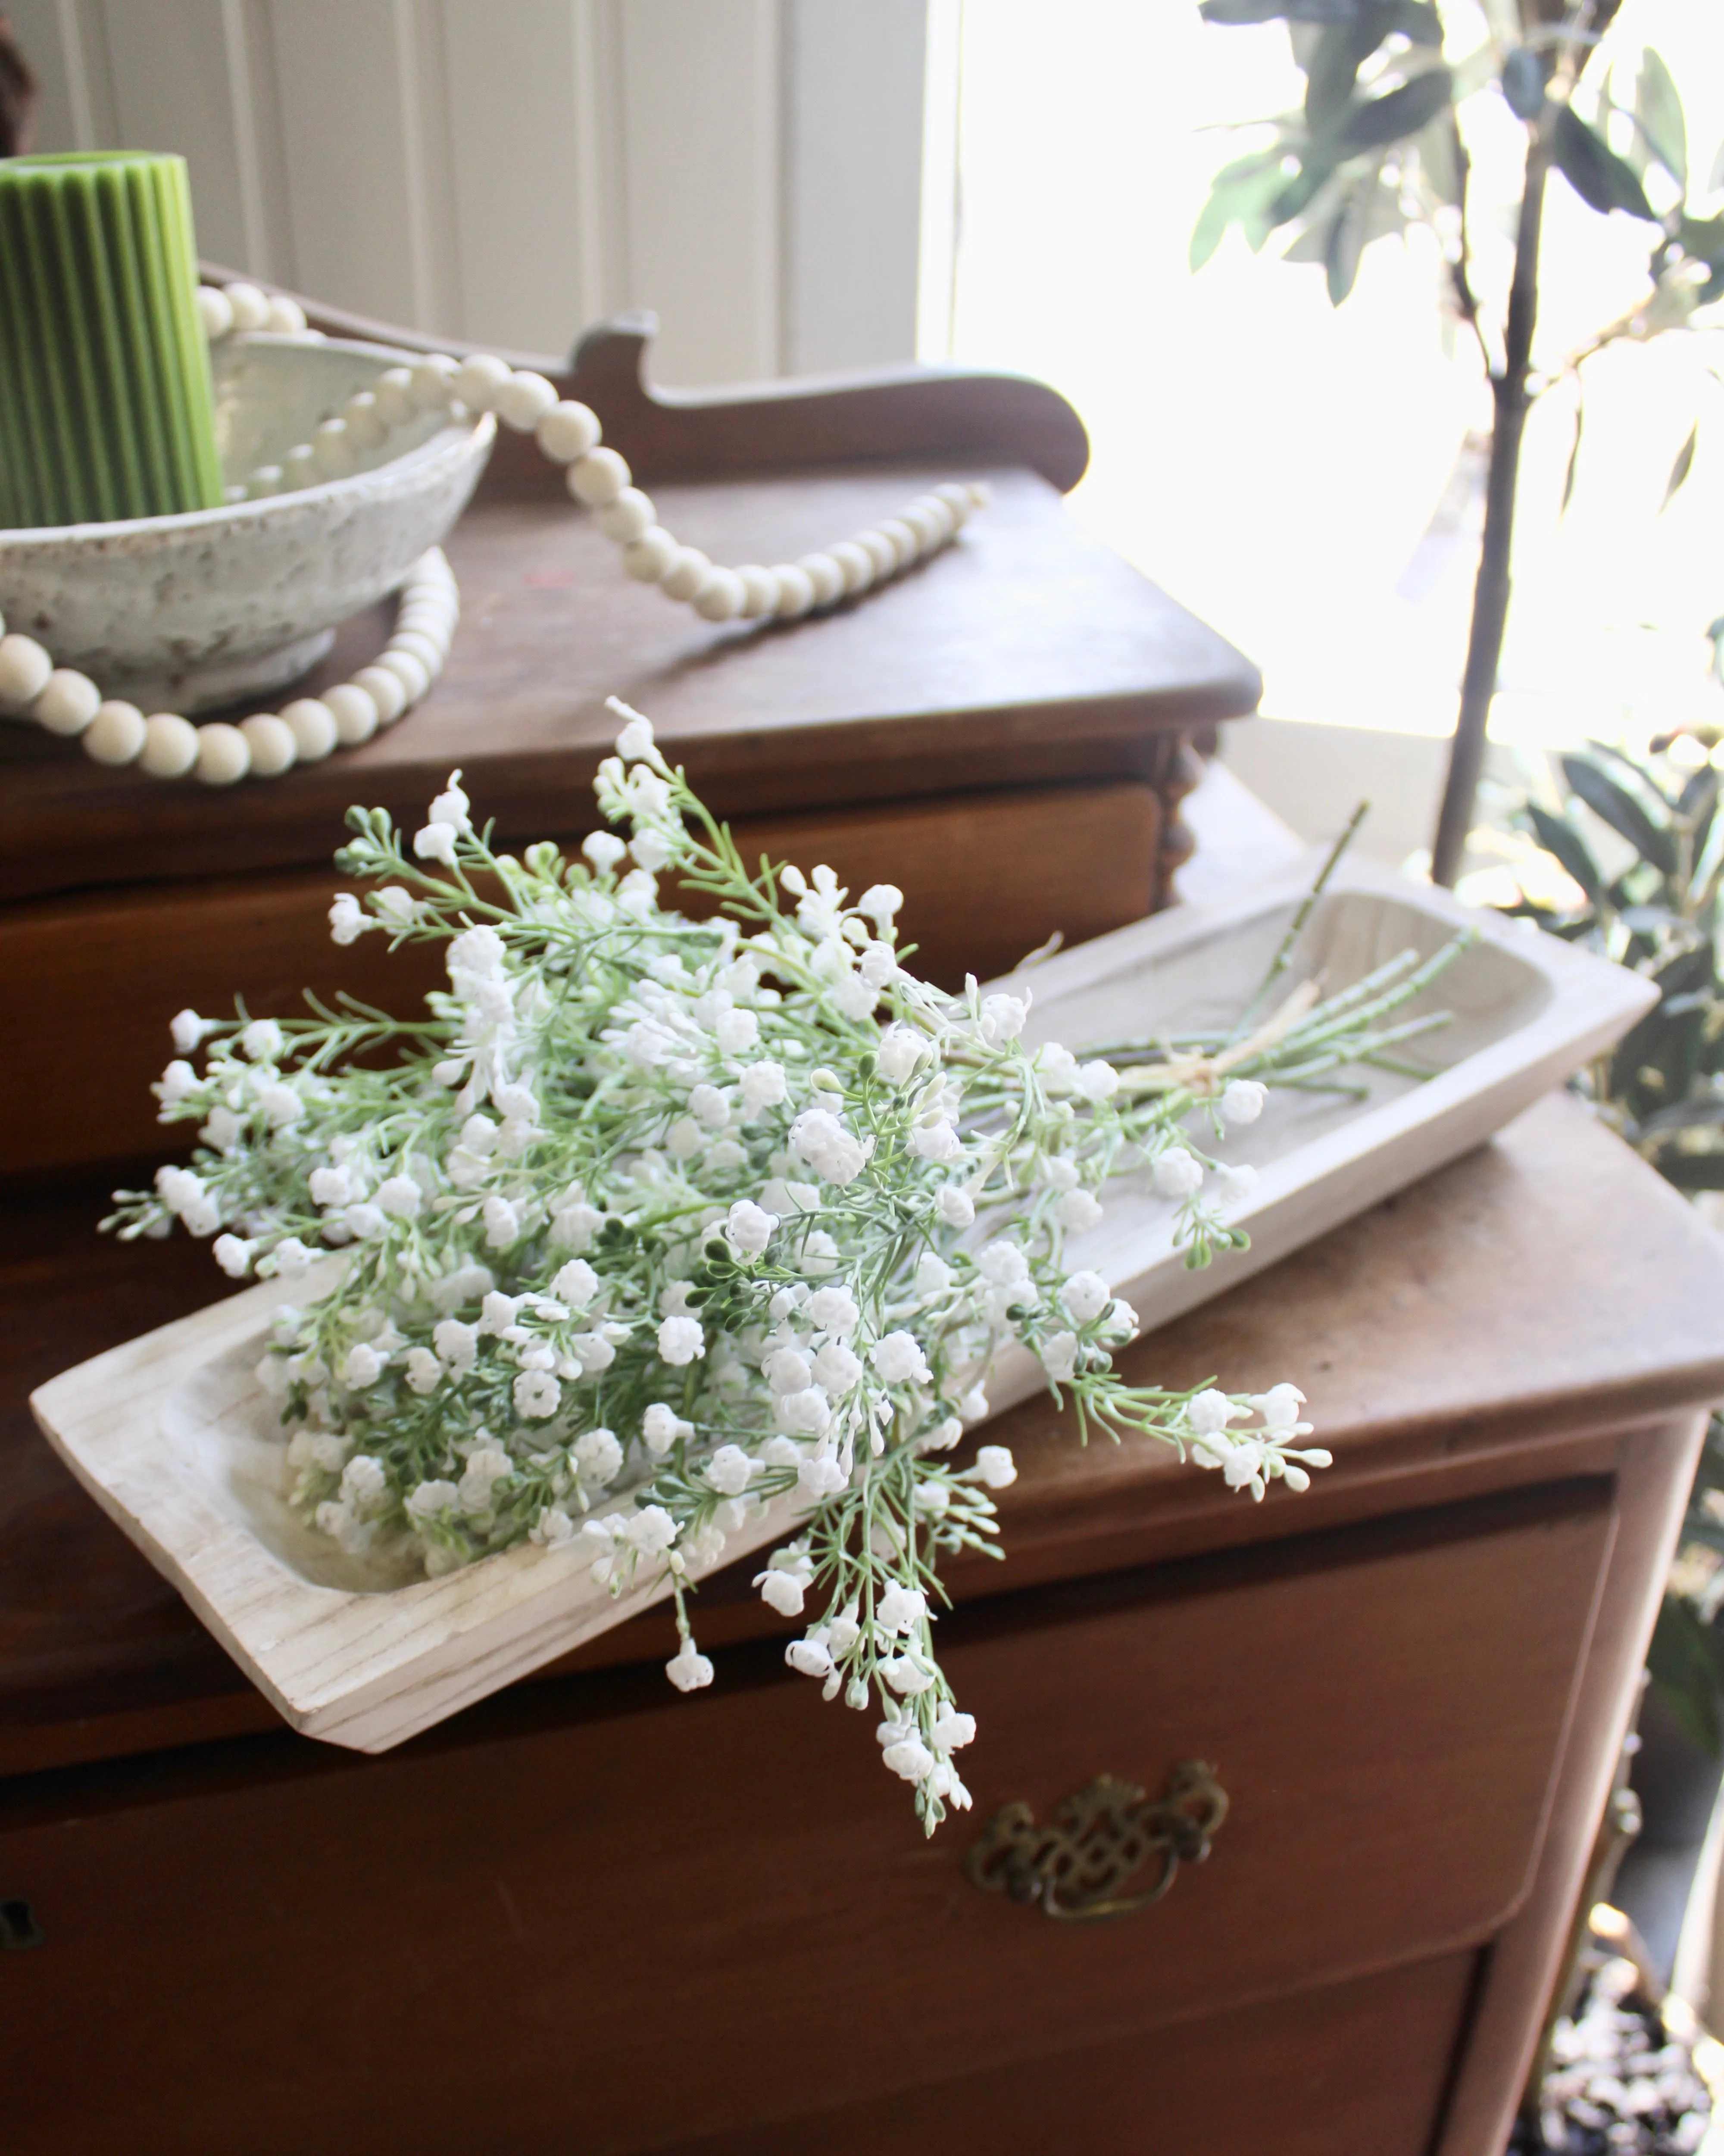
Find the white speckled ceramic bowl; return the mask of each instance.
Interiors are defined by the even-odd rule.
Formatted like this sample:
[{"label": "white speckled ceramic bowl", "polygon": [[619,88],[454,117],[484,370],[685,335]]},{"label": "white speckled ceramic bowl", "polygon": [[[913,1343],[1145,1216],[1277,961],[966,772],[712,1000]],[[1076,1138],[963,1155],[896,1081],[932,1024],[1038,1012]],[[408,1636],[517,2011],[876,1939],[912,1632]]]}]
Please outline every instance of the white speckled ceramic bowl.
[{"label": "white speckled ceramic bowl", "polygon": [[[202,512],[69,526],[0,531],[0,610],[8,628],[36,637],[59,665],[84,671],[109,696],[185,714],[280,688],[300,675],[330,647],[335,625],[396,588],[414,559],[446,535],[469,500],[488,458],[496,422],[428,413],[394,430],[354,475],[286,495]],[[257,335],[228,338],[215,350],[216,421],[224,470],[235,478],[280,457],[387,369],[413,357],[377,346]]]}]

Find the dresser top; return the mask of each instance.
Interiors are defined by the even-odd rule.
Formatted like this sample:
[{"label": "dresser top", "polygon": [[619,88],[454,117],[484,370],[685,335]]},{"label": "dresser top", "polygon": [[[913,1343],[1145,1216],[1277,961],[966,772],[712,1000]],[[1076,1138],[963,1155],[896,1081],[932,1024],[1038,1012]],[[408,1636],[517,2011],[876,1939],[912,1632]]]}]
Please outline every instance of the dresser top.
[{"label": "dresser top", "polygon": [[[1260,1507],[1150,1445],[1079,1448],[1049,1401],[1030,1401],[988,1427],[1017,1452],[1021,1477],[1000,1507],[1008,1565],[957,1576],[961,1595],[1280,1534],[1395,1503],[1398,1479],[1423,1474],[1421,1501],[1467,1494],[1505,1454],[1660,1415],[1724,1394],[1724,1245],[1682,1199],[1570,1098],[1551,1096],[1485,1147],[1137,1345],[1126,1363],[1139,1381],[1186,1385],[1217,1375],[1233,1390],[1297,1382],[1337,1461],[1303,1499],[1276,1487]],[[203,1245],[116,1246],[94,1235],[104,1193],[90,1188],[10,1206],[0,1242],[0,1773],[75,1763],[280,1726],[177,1594],[69,1477],[30,1423],[26,1393],[61,1368],[214,1299],[222,1285]],[[747,1563],[702,1588],[701,1640],[711,1647],[777,1625],[748,1590]],[[665,1620],[657,1614],[622,1627],[573,1659],[576,1666],[663,1655]]]},{"label": "dresser top", "polygon": [[[727,563],[790,562],[892,516],[930,485],[959,476],[985,480],[993,498],[952,544],[879,590],[797,624],[710,623],[625,576],[617,553],[528,438],[503,431],[475,500],[445,545],[462,593],[462,617],[441,680],[405,721],[357,749],[226,791],[105,768],[32,726],[0,723],[0,898],[31,898],[79,887],[324,864],[342,840],[345,810],[355,802],[414,819],[458,766],[477,808],[511,844],[590,829],[592,778],[617,729],[604,700],[613,694],[645,711],[716,812],[730,816],[895,799],[973,788],[1153,776],[1158,735],[1254,711],[1261,683],[1249,661],[1082,527],[1060,498],[1082,470],[1087,444],[1075,414],[1044,384],[925,367],[848,382],[791,383],[691,397],[645,388],[644,332],[612,327],[589,336],[558,388],[591,403],[678,538]],[[268,709],[348,678],[382,648],[392,613],[387,603],[342,626],[331,654],[305,683],[244,707]],[[332,329],[423,342],[324,315]]]}]

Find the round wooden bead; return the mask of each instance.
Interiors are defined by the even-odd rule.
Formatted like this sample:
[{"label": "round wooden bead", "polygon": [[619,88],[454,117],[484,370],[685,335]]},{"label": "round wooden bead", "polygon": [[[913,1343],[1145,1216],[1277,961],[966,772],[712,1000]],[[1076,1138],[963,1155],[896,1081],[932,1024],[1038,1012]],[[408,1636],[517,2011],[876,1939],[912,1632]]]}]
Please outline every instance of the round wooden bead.
[{"label": "round wooden bead", "polygon": [[146,732],[144,716],[136,706],[119,699],[102,701],[81,738],[86,753],[99,762],[110,766],[125,766],[135,761],[143,747]]},{"label": "round wooden bead", "polygon": [[551,382],[541,374],[526,369],[514,372],[495,393],[494,408],[503,423],[516,432],[535,433],[540,420],[557,405],[557,393]]},{"label": "round wooden bead", "polygon": [[397,675],[378,664],[359,669],[353,676],[353,685],[363,691],[377,708],[379,725],[388,726],[399,718],[407,709],[406,689]]},{"label": "round wooden bead", "polygon": [[957,482],[947,482],[935,489],[934,493],[953,513],[954,530],[961,529],[974,507],[968,488]]},{"label": "round wooden bead", "polygon": [[357,451],[365,452],[382,445],[388,430],[376,408],[375,397],[372,392],[360,392],[348,400],[341,415],[346,423],[348,439]]},{"label": "round wooden bead", "polygon": [[234,326],[233,305],[226,295],[218,287],[200,285],[197,293],[197,306],[205,336],[212,342],[218,341],[231,332]]},{"label": "round wooden bead", "polygon": [[197,728],[196,775],[202,783],[215,787],[233,784],[244,778],[250,767],[251,754],[249,741],[239,727],[223,722],[213,722]]},{"label": "round wooden bead", "polygon": [[248,499],[268,499],[281,492],[285,484],[285,473],[280,465],[267,465],[258,467],[248,475],[245,489]]},{"label": "round wooden bead", "polygon": [[876,583],[895,574],[899,565],[897,551],[890,541],[878,530],[871,528],[857,535],[854,543],[866,554],[873,565]]},{"label": "round wooden bead", "polygon": [[625,487],[612,502],[598,511],[595,520],[606,537],[623,545],[642,536],[657,523],[655,508],[649,496],[636,487]]},{"label": "round wooden bead", "polygon": [[708,557],[698,548],[683,547],[679,549],[674,562],[660,578],[661,588],[669,598],[680,602],[693,601],[712,566]]},{"label": "round wooden bead", "polygon": [[307,321],[304,310],[296,300],[285,295],[275,295],[269,298],[265,326],[272,334],[303,336],[307,331]]},{"label": "round wooden bead", "polygon": [[743,587],[743,602],[740,613],[744,619],[757,619],[774,613],[777,600],[777,583],[772,571],[756,565],[741,567],[736,572]]},{"label": "round wooden bead", "polygon": [[936,494],[931,493],[918,497],[912,508],[925,513],[929,519],[936,536],[933,542],[936,546],[942,545],[956,534],[957,519],[950,505]]},{"label": "round wooden bead", "polygon": [[267,714],[257,714],[241,721],[239,729],[248,744],[252,773],[261,777],[274,777],[289,770],[297,759],[297,746],[293,730],[280,717]]},{"label": "round wooden bead", "polygon": [[582,457],[598,446],[601,438],[601,425],[596,415],[583,403],[562,399],[541,417],[535,429],[536,441],[545,455],[552,461],[567,465]]},{"label": "round wooden bead", "polygon": [[918,555],[924,557],[936,550],[947,536],[947,520],[921,502],[910,504],[902,512],[899,520],[912,532],[916,543]]},{"label": "round wooden bead", "polygon": [[593,449],[569,465],[565,481],[572,498],[589,507],[602,508],[615,501],[630,485],[631,475],[626,461],[613,449],[603,447]]},{"label": "round wooden bead", "polygon": [[21,710],[29,706],[42,693],[54,670],[53,660],[46,650],[32,638],[17,632],[0,637],[0,704]]},{"label": "round wooden bead", "polygon": [[454,396],[475,413],[495,409],[495,399],[512,372],[504,362],[491,355],[475,354],[459,363],[451,382]]},{"label": "round wooden bead", "polygon": [[438,647],[439,654],[445,652],[453,634],[454,619],[450,611],[429,603],[423,603],[401,608],[397,616],[396,634],[414,633],[426,638]]},{"label": "round wooden bead", "polygon": [[292,733],[299,761],[316,762],[327,756],[336,745],[337,737],[335,716],[324,701],[302,697],[286,705],[279,716]]},{"label": "round wooden bead", "polygon": [[357,460],[354,445],[349,438],[346,423],[339,416],[321,423],[315,430],[311,444],[317,470],[326,480],[346,476],[353,471]]},{"label": "round wooden bead", "polygon": [[671,534],[656,525],[623,547],[622,556],[623,568],[630,578],[647,583],[659,583],[679,559],[682,549]]},{"label": "round wooden bead", "polygon": [[326,690],[321,700],[334,717],[337,739],[345,746],[354,746],[368,739],[377,729],[379,719],[378,707],[364,690],[349,681]]},{"label": "round wooden bead", "polygon": [[233,329],[242,331],[259,331],[267,327],[269,310],[269,300],[257,285],[244,281],[236,281],[223,288],[231,310]]},{"label": "round wooden bead", "polygon": [[430,672],[413,653],[387,649],[376,664],[396,675],[403,688],[409,706],[418,703],[428,692],[431,684]]},{"label": "round wooden bead", "polygon": [[49,732],[64,737],[81,734],[92,721],[102,699],[95,684],[74,670],[57,669],[51,672],[46,683],[31,706],[31,716]]},{"label": "round wooden bead", "polygon": [[413,376],[411,369],[403,367],[387,369],[377,377],[372,393],[375,410],[385,426],[391,429],[402,425],[418,413],[413,393]]},{"label": "round wooden bead", "polygon": [[777,597],[774,612],[780,619],[794,619],[807,614],[814,605],[814,587],[806,571],[796,565],[779,565],[772,571],[777,588]]},{"label": "round wooden bead", "polygon": [[248,499],[248,489],[244,484],[236,483],[223,487],[223,501],[226,506],[233,506],[242,504]]},{"label": "round wooden bead", "polygon": [[138,761],[141,767],[153,777],[167,779],[181,778],[198,762],[199,756],[198,729],[180,715],[163,712],[151,716],[145,721],[145,737]]},{"label": "round wooden bead", "polygon": [[459,363],[448,355],[433,353],[416,361],[411,370],[412,390],[414,403],[422,409],[432,411],[445,410],[454,399],[454,380]]},{"label": "round wooden bead", "polygon": [[398,628],[390,639],[387,650],[409,653],[419,659],[432,680],[439,675],[447,648],[437,640],[413,629]]},{"label": "round wooden bead", "polygon": [[744,594],[741,579],[731,569],[716,567],[711,569],[692,602],[695,611],[702,619],[713,622],[723,622],[733,619],[741,612]]},{"label": "round wooden bead", "polygon": [[875,564],[867,552],[853,540],[837,543],[829,550],[829,557],[838,567],[843,577],[844,593],[854,596],[866,590],[875,579]]},{"label": "round wooden bead", "polygon": [[916,534],[899,517],[884,520],[877,528],[895,551],[899,568],[906,567],[916,560],[919,549]]},{"label": "round wooden bead", "polygon": [[813,591],[815,607],[824,607],[831,604],[844,593],[844,580],[842,568],[829,552],[817,552],[800,558],[798,565],[808,578]]},{"label": "round wooden bead", "polygon": [[416,590],[410,587],[403,595],[398,612],[398,622],[403,626],[413,624],[444,634],[449,634],[459,618],[459,608],[454,598],[444,593],[423,588]]},{"label": "round wooden bead", "polygon": [[284,490],[289,491],[310,486],[318,482],[320,476],[315,452],[310,444],[300,444],[286,452],[283,458]]}]

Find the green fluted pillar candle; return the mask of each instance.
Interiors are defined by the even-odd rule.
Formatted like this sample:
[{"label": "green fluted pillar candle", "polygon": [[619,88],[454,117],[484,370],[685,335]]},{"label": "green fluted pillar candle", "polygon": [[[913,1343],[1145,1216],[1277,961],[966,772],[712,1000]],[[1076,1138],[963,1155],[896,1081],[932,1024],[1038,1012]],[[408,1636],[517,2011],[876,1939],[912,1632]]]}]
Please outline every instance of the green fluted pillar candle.
[{"label": "green fluted pillar candle", "polygon": [[21,157],[0,162],[0,527],[39,526],[178,512],[220,506],[225,496],[216,442],[208,347],[197,308],[197,259],[186,162],[177,155],[116,151]]}]

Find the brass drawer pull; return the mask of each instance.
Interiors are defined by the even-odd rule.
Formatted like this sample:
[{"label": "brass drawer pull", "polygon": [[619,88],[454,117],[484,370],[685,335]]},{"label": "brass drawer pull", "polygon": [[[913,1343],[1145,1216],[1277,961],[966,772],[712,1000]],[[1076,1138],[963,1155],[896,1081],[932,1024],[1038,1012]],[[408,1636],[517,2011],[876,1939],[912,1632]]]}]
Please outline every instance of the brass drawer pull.
[{"label": "brass drawer pull", "polygon": [[[1019,1799],[998,1810],[966,1858],[966,1873],[975,1886],[1024,1903],[1039,1902],[1045,1915],[1066,1921],[1117,1917],[1155,1903],[1170,1890],[1182,1865],[1203,1862],[1227,1814],[1229,1800],[1208,1763],[1188,1760],[1175,1767],[1164,1797],[1148,1802],[1142,1789],[1103,1774],[1059,1806],[1048,1826],[1037,1827],[1029,1805]],[[1147,1863],[1157,1867],[1151,1884],[1134,1895],[1120,1892]]]}]

